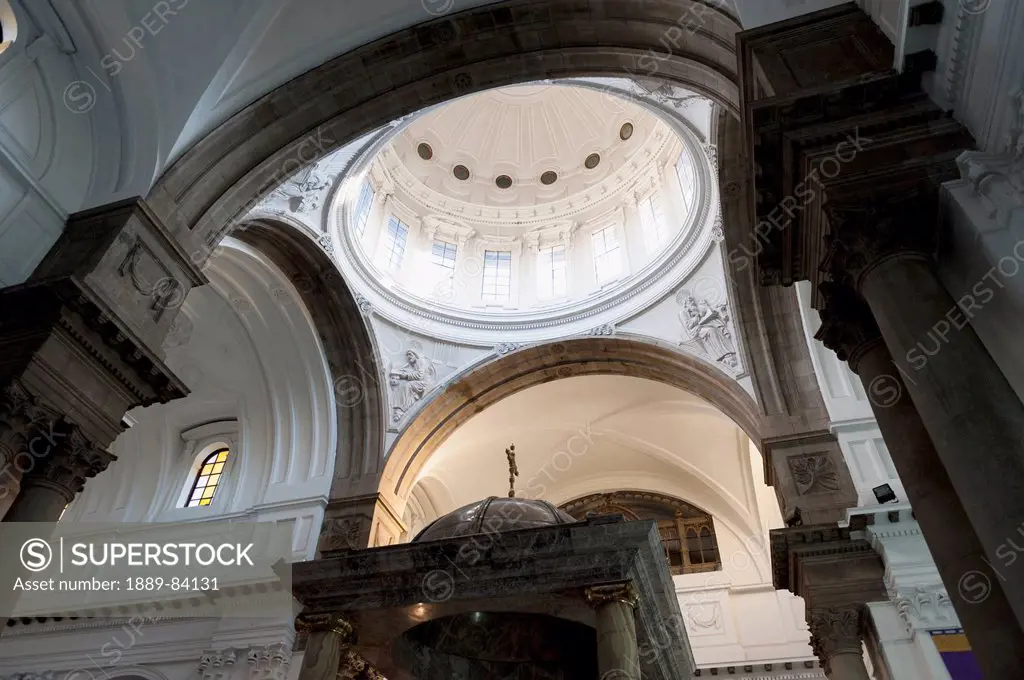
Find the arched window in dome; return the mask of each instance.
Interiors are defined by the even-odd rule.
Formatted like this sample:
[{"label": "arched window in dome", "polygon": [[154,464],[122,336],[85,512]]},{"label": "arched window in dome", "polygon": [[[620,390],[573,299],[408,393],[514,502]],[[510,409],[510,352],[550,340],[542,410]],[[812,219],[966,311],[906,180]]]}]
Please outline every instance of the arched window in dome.
[{"label": "arched window in dome", "polygon": [[187,498],[185,506],[190,507],[207,506],[211,504],[219,487],[230,452],[228,448],[218,448],[205,457],[200,465]]},{"label": "arched window in dome", "polygon": [[360,186],[360,190],[355,207],[353,215],[356,233],[359,238],[363,237],[368,219],[372,208],[372,203],[375,193],[368,179],[364,179]]},{"label": "arched window in dome", "polygon": [[614,226],[608,226],[592,233],[592,237],[594,249],[594,260],[598,285],[613,281],[622,274],[622,263],[620,254],[619,241]]},{"label": "arched window in dome", "polygon": [[566,270],[566,254],[564,245],[556,245],[545,248],[541,248],[538,253],[537,274],[537,293],[539,299],[550,299],[564,297],[567,291]]},{"label": "arched window in dome", "polygon": [[408,234],[408,226],[392,214],[389,220],[382,244],[380,260],[383,267],[390,272],[397,272],[401,267],[405,252]]}]

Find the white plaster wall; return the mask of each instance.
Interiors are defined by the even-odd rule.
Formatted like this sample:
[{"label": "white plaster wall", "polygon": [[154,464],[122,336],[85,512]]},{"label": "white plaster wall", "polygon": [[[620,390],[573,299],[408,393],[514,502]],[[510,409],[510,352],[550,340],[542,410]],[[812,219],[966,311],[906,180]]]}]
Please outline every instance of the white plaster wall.
[{"label": "white plaster wall", "polygon": [[[168,345],[168,364],[193,391],[184,399],[128,413],[135,425],[120,436],[111,447],[118,459],[106,474],[96,477],[68,510],[63,521],[188,522],[235,517],[249,521],[284,521],[294,525],[294,558],[312,558],[333,471],[337,435],[331,382],[319,339],[298,294],[284,276],[258,252],[230,239],[217,253],[206,270],[212,285],[195,289],[187,299]],[[227,419],[237,419],[237,448],[233,449],[212,506],[180,508],[181,491],[190,484],[195,456],[180,435],[196,425]]]},{"label": "white plaster wall", "polygon": [[67,215],[81,207],[94,179],[94,147],[91,114],[76,114],[64,104],[64,87],[78,78],[73,60],[62,48],[60,33],[54,26],[55,18],[44,3],[25,4],[22,0],[11,0],[18,27],[18,38],[0,57],[0,287],[16,284],[25,280],[61,233]]}]

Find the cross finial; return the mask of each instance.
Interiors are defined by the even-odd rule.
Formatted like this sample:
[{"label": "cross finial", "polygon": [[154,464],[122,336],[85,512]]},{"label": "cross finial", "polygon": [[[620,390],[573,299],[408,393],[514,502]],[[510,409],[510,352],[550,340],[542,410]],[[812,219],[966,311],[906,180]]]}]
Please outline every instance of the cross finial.
[{"label": "cross finial", "polygon": [[513,443],[505,450],[508,461],[509,469],[509,487],[508,497],[512,499],[515,495],[514,484],[515,479],[519,474],[515,459],[515,448]]}]

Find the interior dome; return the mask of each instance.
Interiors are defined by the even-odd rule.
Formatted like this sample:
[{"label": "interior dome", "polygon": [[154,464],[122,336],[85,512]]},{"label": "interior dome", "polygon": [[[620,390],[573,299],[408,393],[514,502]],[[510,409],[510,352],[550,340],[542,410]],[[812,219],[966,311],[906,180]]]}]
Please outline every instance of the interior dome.
[{"label": "interior dome", "polygon": [[498,533],[507,531],[573,523],[578,520],[546,501],[517,498],[503,498],[492,496],[485,499],[466,505],[438,518],[428,525],[415,537],[412,541],[430,541],[486,533]]},{"label": "interior dome", "polygon": [[552,327],[564,333],[579,327],[598,328],[665,295],[669,288],[697,267],[712,242],[712,174],[691,124],[628,96],[593,83],[573,81],[512,86],[476,93],[429,109],[393,127],[359,159],[336,197],[343,271],[364,282],[371,306],[398,323],[436,322],[463,340],[489,343],[550,336]]}]

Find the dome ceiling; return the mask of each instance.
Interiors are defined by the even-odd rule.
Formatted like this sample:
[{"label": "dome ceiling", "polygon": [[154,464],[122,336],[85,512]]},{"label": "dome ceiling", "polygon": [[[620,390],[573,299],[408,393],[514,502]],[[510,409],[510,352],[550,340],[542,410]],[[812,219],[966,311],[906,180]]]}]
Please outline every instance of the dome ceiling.
[{"label": "dome ceiling", "polygon": [[554,84],[533,84],[501,88],[471,95],[434,109],[414,120],[391,142],[391,151],[412,177],[435,192],[470,203],[492,206],[532,205],[568,197],[594,186],[625,166],[649,160],[642,154],[655,133],[666,134],[666,126],[655,115],[621,97],[594,89]]}]

